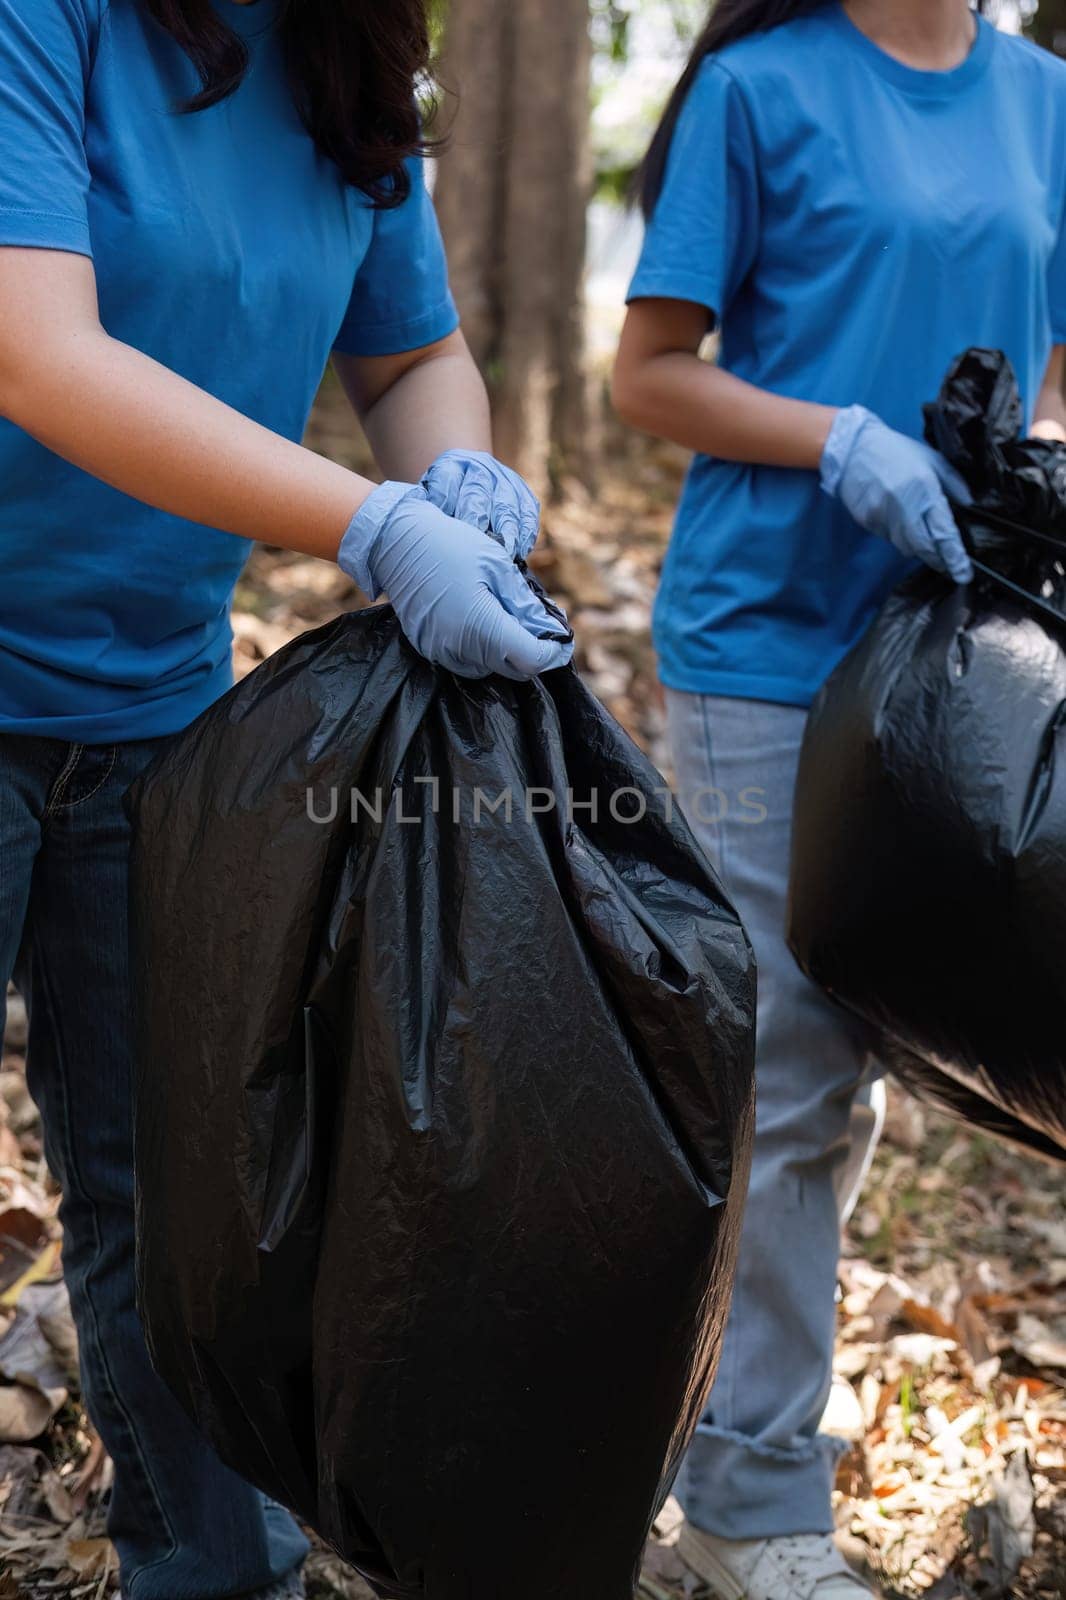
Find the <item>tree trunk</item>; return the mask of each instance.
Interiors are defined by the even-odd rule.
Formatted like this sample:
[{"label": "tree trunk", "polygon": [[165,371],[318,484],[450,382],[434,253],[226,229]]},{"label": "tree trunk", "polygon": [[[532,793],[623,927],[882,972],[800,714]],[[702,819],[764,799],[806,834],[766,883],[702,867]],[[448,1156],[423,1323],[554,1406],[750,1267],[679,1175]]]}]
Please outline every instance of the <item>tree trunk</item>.
[{"label": "tree trunk", "polygon": [[451,146],[439,166],[437,201],[466,334],[493,390],[496,449],[522,471],[542,493],[566,470],[582,470],[586,423],[583,347],[583,282],[586,212],[591,186],[591,159],[588,134],[590,54],[587,0],[449,0],[442,79],[461,96],[451,127]]}]

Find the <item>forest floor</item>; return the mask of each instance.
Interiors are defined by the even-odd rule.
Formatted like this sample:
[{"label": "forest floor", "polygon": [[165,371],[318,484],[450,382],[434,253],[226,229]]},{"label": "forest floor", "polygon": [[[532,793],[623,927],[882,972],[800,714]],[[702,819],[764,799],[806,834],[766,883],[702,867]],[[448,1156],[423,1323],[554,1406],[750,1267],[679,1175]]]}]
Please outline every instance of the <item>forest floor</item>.
[{"label": "forest floor", "polygon": [[[892,1596],[929,1600],[1066,1600],[1066,1220],[1060,1172],[962,1128],[892,1088],[885,1136],[843,1248],[836,1364],[850,1442],[837,1478],[837,1523],[846,1551]],[[117,1592],[113,1551],[103,1531],[110,1468],[77,1397],[74,1338],[60,1276],[57,1198],[44,1166],[37,1117],[24,1085],[25,1019],[13,998],[0,1078],[0,1600],[102,1600]],[[574,485],[549,514],[536,568],[549,589],[567,604],[580,642],[579,666],[610,709],[663,765],[662,716],[648,639],[648,614],[682,463],[668,448],[615,448],[594,496]],[[349,583],[324,562],[258,550],[237,592],[237,669],[248,671],[295,634],[359,602]],[[696,1600],[700,1592],[676,1558],[677,1508],[670,1501],[650,1542],[640,1591],[645,1600]],[[312,1600],[367,1600],[370,1591],[327,1551],[317,1550],[308,1572]],[[313,421],[310,442],[341,459],[359,459],[347,415],[328,392]]]}]

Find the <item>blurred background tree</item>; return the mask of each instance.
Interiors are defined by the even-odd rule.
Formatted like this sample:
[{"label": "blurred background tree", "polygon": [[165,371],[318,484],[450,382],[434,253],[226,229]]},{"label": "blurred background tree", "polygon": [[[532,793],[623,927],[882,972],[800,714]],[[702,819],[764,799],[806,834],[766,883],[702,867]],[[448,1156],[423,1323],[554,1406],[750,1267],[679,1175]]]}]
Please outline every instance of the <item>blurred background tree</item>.
[{"label": "blurred background tree", "polygon": [[518,466],[543,494],[566,470],[583,470],[587,432],[582,298],[587,213],[593,182],[589,125],[591,43],[588,0],[448,0],[439,73],[446,90],[459,90],[444,111],[451,144],[439,167],[436,198],[467,338],[493,389],[497,450]]}]

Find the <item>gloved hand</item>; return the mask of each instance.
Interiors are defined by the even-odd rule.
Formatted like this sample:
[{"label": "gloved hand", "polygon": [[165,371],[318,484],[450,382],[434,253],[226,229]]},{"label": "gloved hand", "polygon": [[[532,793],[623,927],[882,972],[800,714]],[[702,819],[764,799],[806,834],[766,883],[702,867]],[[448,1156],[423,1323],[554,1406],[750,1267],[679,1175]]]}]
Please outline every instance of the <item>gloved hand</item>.
[{"label": "gloved hand", "polygon": [[915,558],[965,584],[972,580],[973,568],[945,496],[945,490],[962,504],[972,500],[964,481],[941,455],[924,443],[893,430],[865,408],[854,406],[839,411],[824,447],[821,464],[821,487],[838,498],[862,528],[887,538],[901,553]]},{"label": "gloved hand", "polygon": [[502,546],[470,525],[447,516],[430,503],[421,486],[389,482],[374,491],[353,518],[340,546],[337,563],[372,597],[386,591],[407,639],[424,657],[464,677],[479,678],[495,672],[519,681],[566,664],[573,654],[573,642],[560,642],[561,623],[550,615]]},{"label": "gloved hand", "polygon": [[454,449],[446,452],[432,464],[421,481],[430,502],[449,515],[493,534],[510,556],[525,559],[536,541],[540,524],[540,504],[530,488],[518,474],[487,453]]}]

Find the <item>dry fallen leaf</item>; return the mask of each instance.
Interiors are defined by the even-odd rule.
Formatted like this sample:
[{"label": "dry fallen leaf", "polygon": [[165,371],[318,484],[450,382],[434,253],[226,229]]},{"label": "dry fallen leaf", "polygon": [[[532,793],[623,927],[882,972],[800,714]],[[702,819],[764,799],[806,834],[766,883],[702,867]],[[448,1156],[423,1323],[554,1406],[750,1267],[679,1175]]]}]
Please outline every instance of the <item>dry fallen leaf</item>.
[{"label": "dry fallen leaf", "polygon": [[[16,1168],[21,1160],[21,1148],[17,1135],[9,1125],[6,1115],[0,1115],[0,1168]],[[6,1108],[0,1101],[0,1113],[6,1112]]]},{"label": "dry fallen leaf", "polygon": [[991,1554],[1001,1581],[1006,1585],[1015,1577],[1024,1559],[1032,1553],[1035,1538],[1034,1498],[1032,1477],[1025,1450],[1018,1450],[1011,1457],[1003,1475],[995,1482],[992,1501],[984,1508],[985,1523]]},{"label": "dry fallen leaf", "polygon": [[53,1417],[67,1400],[67,1390],[44,1390],[27,1383],[0,1384],[0,1443],[27,1443],[40,1437]]},{"label": "dry fallen leaf", "polygon": [[1066,1370],[1066,1339],[1057,1337],[1041,1319],[1029,1313],[1022,1313],[1018,1318],[1011,1340],[1015,1349],[1035,1366],[1039,1368],[1052,1368]]},{"label": "dry fallen leaf", "polygon": [[33,1284],[48,1281],[56,1277],[60,1269],[61,1253],[61,1245],[59,1240],[52,1240],[42,1251],[34,1262],[21,1277],[16,1280],[0,1297],[0,1307],[17,1307],[21,1295],[26,1288]]},{"label": "dry fallen leaf", "polygon": [[12,1239],[29,1249],[39,1249],[46,1241],[46,1221],[36,1208],[32,1209],[23,1205],[10,1205],[0,1209],[0,1239]]},{"label": "dry fallen leaf", "polygon": [[65,1549],[68,1564],[73,1572],[82,1577],[98,1577],[117,1569],[117,1557],[113,1546],[107,1538],[67,1539]]},{"label": "dry fallen leaf", "polygon": [[953,1343],[962,1342],[958,1328],[931,1305],[911,1298],[903,1301],[899,1309],[900,1318],[913,1330],[918,1333],[925,1333]]}]

